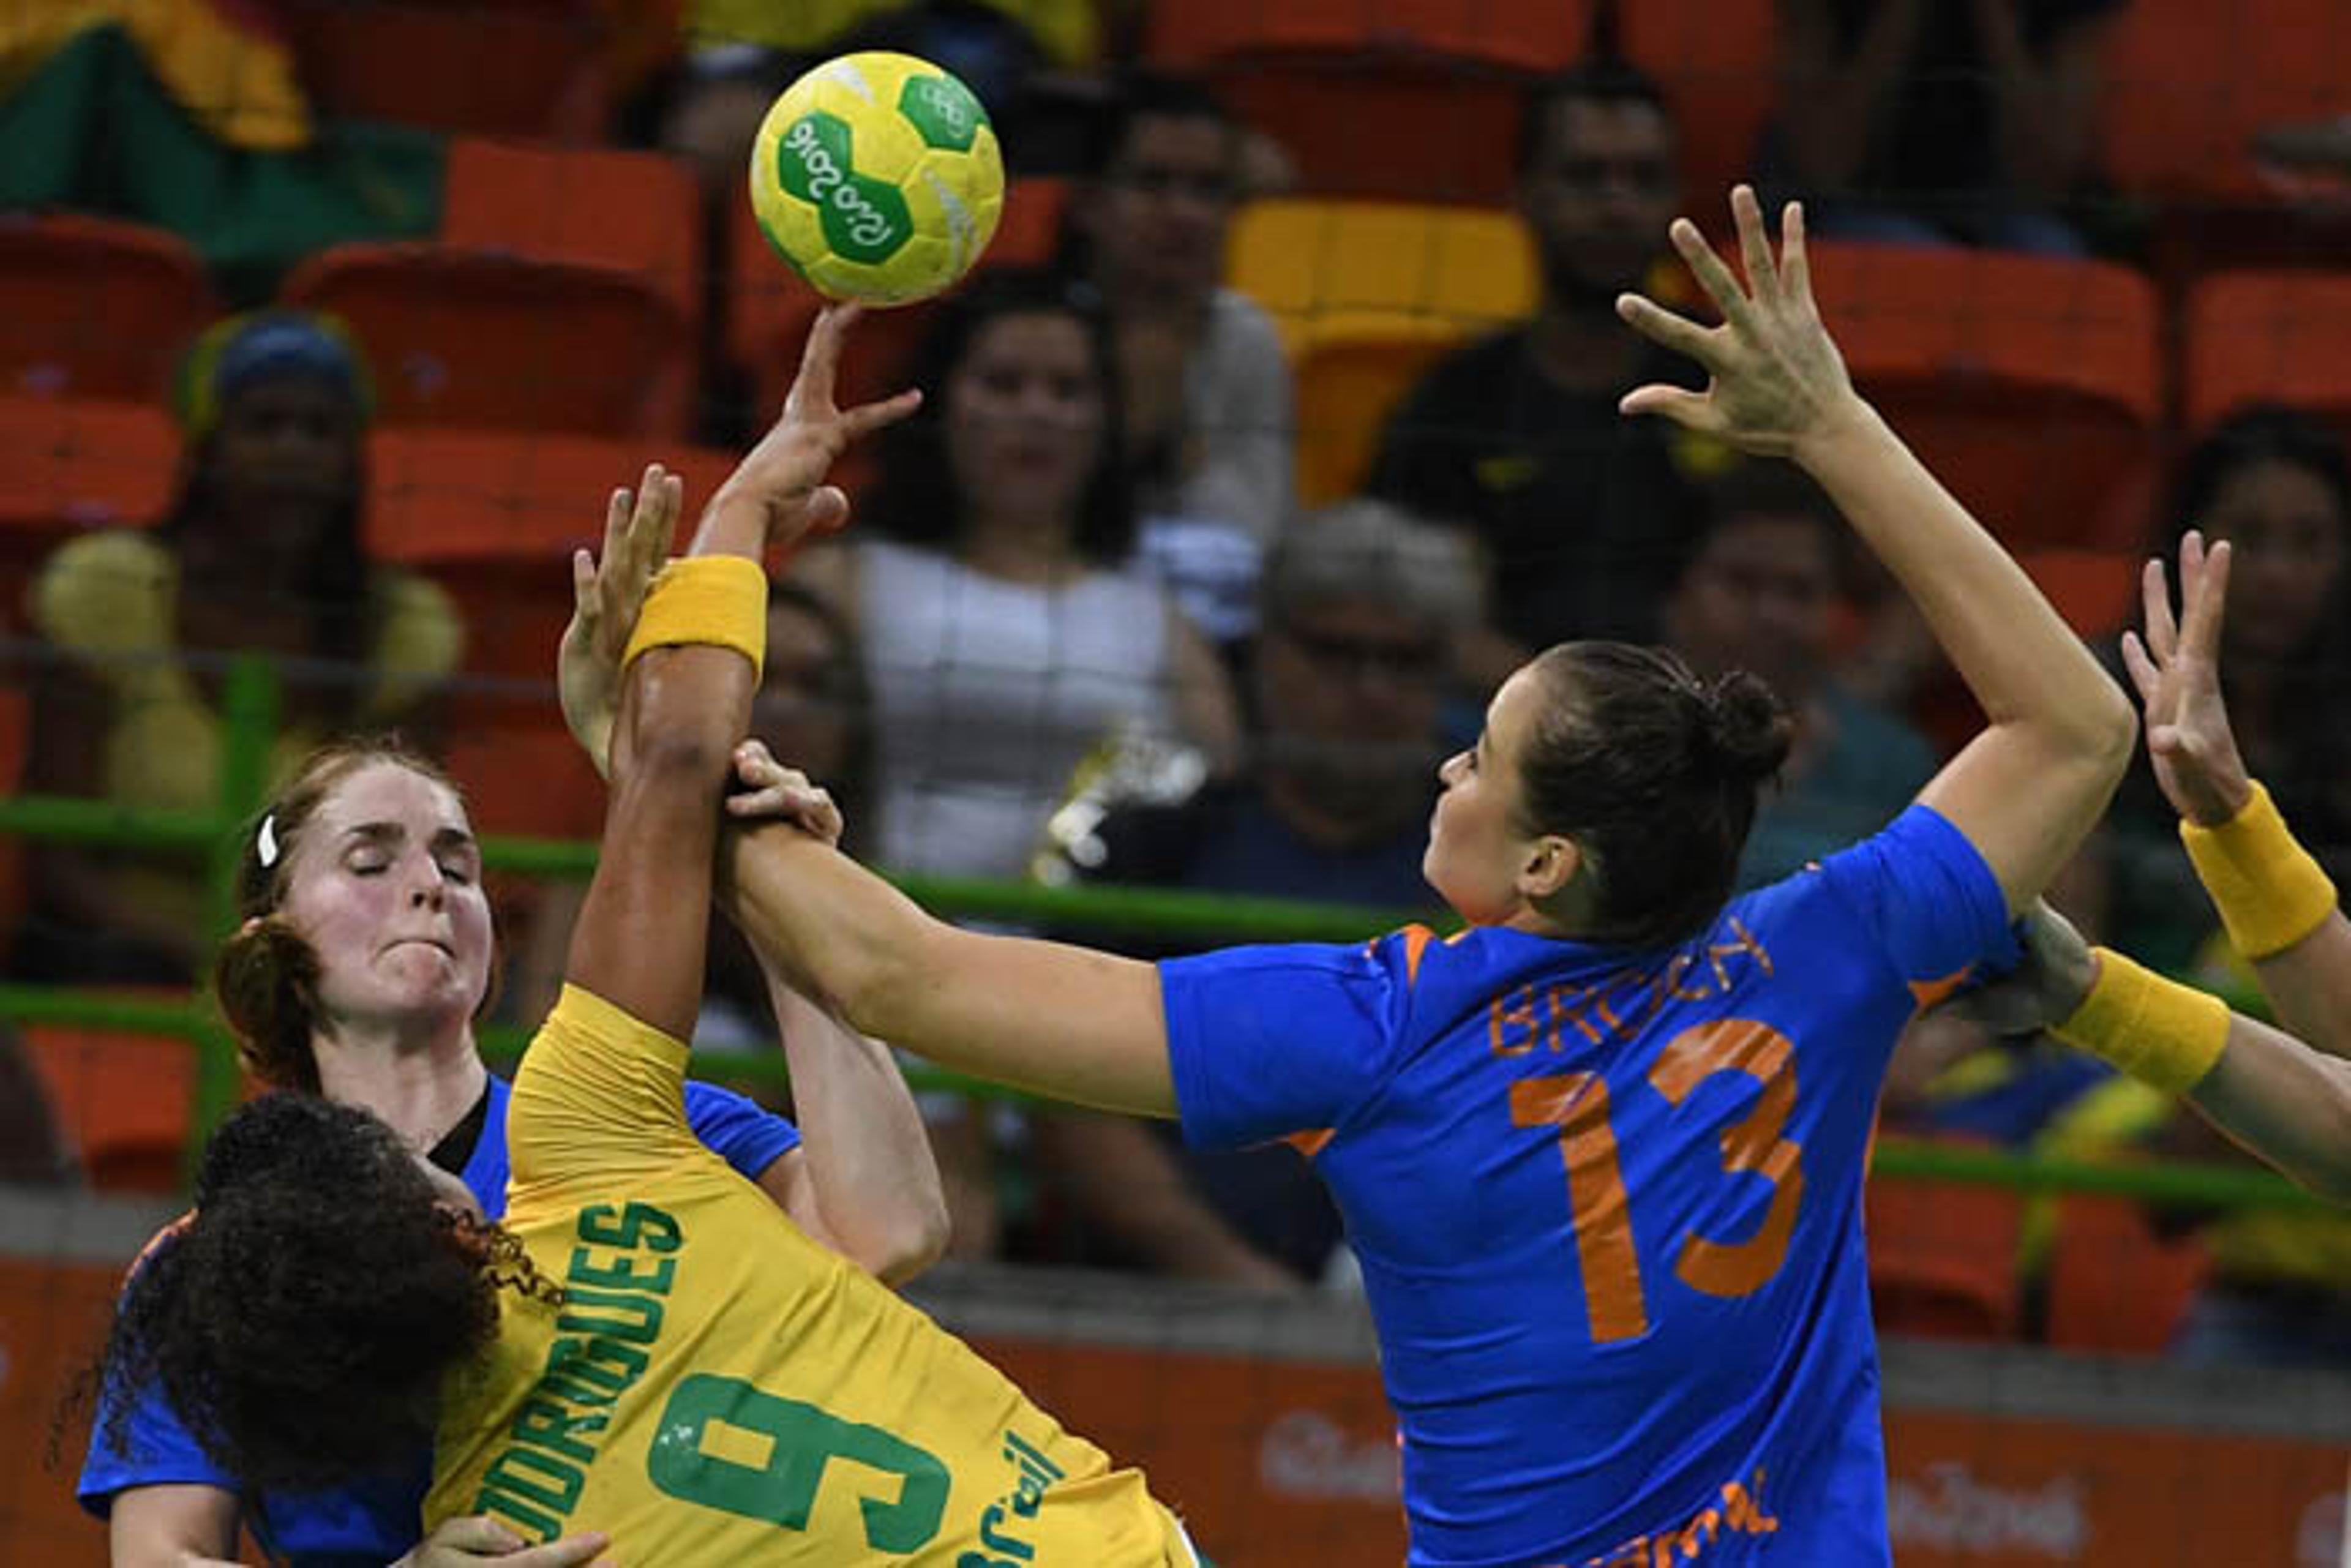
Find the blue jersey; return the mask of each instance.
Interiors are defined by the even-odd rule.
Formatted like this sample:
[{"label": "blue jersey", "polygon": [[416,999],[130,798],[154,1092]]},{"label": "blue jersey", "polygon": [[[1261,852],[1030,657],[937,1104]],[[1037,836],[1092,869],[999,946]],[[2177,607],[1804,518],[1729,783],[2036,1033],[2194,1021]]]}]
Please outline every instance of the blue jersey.
[{"label": "blue jersey", "polygon": [[1173,1069],[1186,1137],[1213,1147],[1292,1137],[1310,1152],[1344,1214],[1379,1332],[1384,1379],[1400,1425],[1412,1564],[1426,1568],[1678,1563],[1869,1564],[1889,1562],[1876,1358],[1862,1242],[1862,1189],[1876,1101],[1893,1045],[1909,1018],[1979,964],[2013,962],[2015,949],[2001,890],[1978,852],[1945,819],[1915,805],[1883,833],[1793,878],[1736,900],[1701,937],[1670,949],[1592,946],[1483,927],[1442,941],[1412,928],[1364,947],[1262,946],[1172,961],[1161,967]]},{"label": "blue jersey", "polygon": [[[429,1445],[404,1474],[387,1475],[338,1492],[243,1497],[244,1524],[273,1559],[308,1568],[381,1568],[415,1545],[421,1533],[421,1508],[430,1482],[432,1458]],[[110,1389],[98,1418],[77,1490],[84,1508],[103,1519],[120,1491],[145,1486],[196,1483],[237,1492],[237,1485],[213,1463],[181,1421],[159,1385],[150,1385],[136,1396],[126,1428],[127,1452],[104,1442],[105,1425],[120,1396]],[[747,1178],[755,1179],[801,1140],[794,1126],[742,1096],[701,1082],[686,1083],[685,1108],[695,1136]],[[461,1176],[492,1218],[505,1211],[509,1167],[506,1132],[510,1086],[492,1075],[483,1129]]]}]

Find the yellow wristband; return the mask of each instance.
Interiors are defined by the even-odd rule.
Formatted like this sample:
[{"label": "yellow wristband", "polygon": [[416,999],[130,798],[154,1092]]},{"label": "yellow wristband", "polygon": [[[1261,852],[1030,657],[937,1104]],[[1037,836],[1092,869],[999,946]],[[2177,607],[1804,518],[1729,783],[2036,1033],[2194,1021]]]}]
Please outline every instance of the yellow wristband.
[{"label": "yellow wristband", "polygon": [[760,564],[742,557],[711,556],[673,559],[656,574],[623,655],[622,669],[650,648],[681,645],[713,645],[734,649],[751,660],[756,676],[763,667],[767,619],[767,580]]},{"label": "yellow wristband", "polygon": [[2158,975],[2121,955],[2102,947],[2095,950],[2100,962],[2099,979],[2075,1012],[2050,1030],[2062,1042],[2101,1057],[2129,1076],[2171,1094],[2186,1094],[2210,1072],[2225,1049],[2231,1014],[2220,999]]},{"label": "yellow wristband", "polygon": [[2320,865],[2293,837],[2264,788],[2255,781],[2249,802],[2231,821],[2210,829],[2181,821],[2181,839],[2239,953],[2250,961],[2266,958],[2294,946],[2316,929],[2337,906],[2337,891]]}]

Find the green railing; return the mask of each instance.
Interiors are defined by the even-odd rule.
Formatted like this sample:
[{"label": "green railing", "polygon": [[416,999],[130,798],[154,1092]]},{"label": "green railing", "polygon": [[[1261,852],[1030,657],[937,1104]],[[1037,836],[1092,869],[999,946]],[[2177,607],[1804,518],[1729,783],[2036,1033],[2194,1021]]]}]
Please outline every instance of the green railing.
[{"label": "green railing", "polygon": [[[1097,935],[1112,933],[1178,944],[1364,939],[1414,917],[1408,913],[1161,890],[1046,887],[1029,884],[907,877],[898,883],[911,896],[942,915]],[[26,795],[0,801],[0,835],[205,855],[212,877],[211,920],[216,936],[235,925],[235,879],[246,830],[265,800],[267,765],[280,705],[278,676],[266,659],[246,655],[227,664],[222,698],[226,735],[219,791],[211,813],[143,810],[86,800]],[[2328,1207],[2273,1174],[2248,1168],[2196,1165],[2102,1165],[1888,1137],[1877,1145],[1873,1169],[1885,1176],[1994,1186],[2034,1193],[2071,1191],[2120,1196],[2157,1205],[2314,1210]],[[207,998],[141,997],[0,982],[0,1019],[177,1036],[195,1044],[199,1067],[194,1133],[207,1131],[234,1104],[239,1087],[233,1041]],[[491,835],[482,843],[486,869],[539,878],[585,880],[596,862],[592,843]],[[956,1089],[982,1097],[1020,1099],[1019,1092],[937,1070],[918,1069],[908,1075],[917,1087]],[[785,1065],[780,1054],[726,1057],[725,1071],[732,1081],[781,1084]],[[484,1054],[496,1062],[521,1055],[528,1031],[494,1025],[480,1033]]]}]

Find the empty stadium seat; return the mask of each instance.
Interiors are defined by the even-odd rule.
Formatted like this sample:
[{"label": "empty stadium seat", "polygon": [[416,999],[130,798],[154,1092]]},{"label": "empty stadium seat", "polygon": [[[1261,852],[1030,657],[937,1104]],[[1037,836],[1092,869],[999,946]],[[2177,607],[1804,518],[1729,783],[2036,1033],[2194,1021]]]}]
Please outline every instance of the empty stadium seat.
[{"label": "empty stadium seat", "polygon": [[2153,287],[2137,274],[2109,264],[1961,249],[1813,241],[1811,249],[1814,291],[1857,385],[1953,491],[2012,549],[2134,549],[2146,528],[2135,480],[2152,463],[2161,408],[2158,310]]},{"label": "empty stadium seat", "polygon": [[1238,58],[1269,53],[1315,52],[1344,56],[1407,48],[1535,70],[1551,69],[1582,54],[1590,33],[1591,0],[1493,0],[1467,5],[1457,0],[1186,0],[1152,8],[1148,51],[1155,63],[1193,70]]},{"label": "empty stadium seat", "polygon": [[2001,1340],[2015,1337],[2022,1315],[2016,1270],[2024,1202],[2015,1192],[1992,1186],[1873,1176],[1866,1188],[1865,1215],[1870,1285],[1876,1322],[1882,1333],[1970,1340]]},{"label": "empty stadium seat", "polygon": [[1777,99],[1776,0],[1640,0],[1622,6],[1623,48],[1629,60],[1657,81],[1667,96],[1677,127],[1685,208],[1711,224],[1732,183],[1750,173],[1759,142]]},{"label": "empty stadium seat", "polygon": [[1531,251],[1519,220],[1505,211],[1374,203],[1277,201],[1245,209],[1235,225],[1228,257],[1228,280],[1271,313],[1284,338],[1298,380],[1298,468],[1301,500],[1311,507],[1351,493],[1359,486],[1386,414],[1430,361],[1456,344],[1530,313],[1538,287]]},{"label": "empty stadium seat", "polygon": [[493,713],[477,711],[489,723],[468,726],[451,737],[441,758],[465,794],[469,816],[476,832],[580,841],[600,837],[607,800],[604,784],[544,697],[528,704],[509,704]]},{"label": "empty stadium seat", "polygon": [[2195,1239],[2159,1239],[2140,1206],[2124,1197],[2069,1193],[2058,1202],[2054,1245],[2050,1259],[2046,1337],[2053,1345],[2070,1350],[2156,1354],[2168,1348],[2192,1300],[2210,1272],[2210,1255]]},{"label": "empty stadium seat", "polygon": [[197,1069],[196,1046],[176,1037],[27,1021],[21,1029],[28,1052],[94,1186],[103,1189],[163,1193],[178,1189],[194,1105]]},{"label": "empty stadium seat", "polygon": [[467,671],[544,681],[552,677],[556,644],[573,600],[568,563],[573,548],[601,546],[606,500],[614,487],[634,486],[646,462],[658,459],[684,480],[689,517],[733,468],[732,455],[688,446],[486,431],[385,429],[371,436],[365,539],[371,556],[422,570],[456,595],[467,623]]},{"label": "empty stadium seat", "polygon": [[332,247],[301,265],[282,291],[287,303],[334,312],[348,322],[371,361],[380,423],[624,435],[680,433],[684,414],[674,390],[690,379],[693,351],[685,323],[675,303],[635,273],[617,268],[433,244],[354,244]]},{"label": "empty stadium seat", "polygon": [[217,311],[196,254],[168,232],[89,216],[0,216],[0,317],[8,326],[0,336],[0,395],[159,400],[165,395],[180,354]]},{"label": "empty stadium seat", "polygon": [[182,445],[179,429],[156,403],[0,395],[0,473],[8,476],[0,488],[0,625],[19,624],[25,587],[38,562],[64,538],[81,528],[147,525],[161,519],[173,501]]},{"label": "empty stadium seat", "polygon": [[277,0],[306,88],[322,111],[339,118],[392,120],[444,131],[593,141],[604,120],[604,86],[600,59],[608,25],[597,9],[570,0]]},{"label": "empty stadium seat", "polygon": [[2102,167],[2126,192],[2162,198],[2228,203],[2266,200],[2271,194],[2252,155],[2252,138],[2266,126],[2318,120],[2349,110],[2344,63],[2351,55],[2351,12],[2335,0],[2269,0],[2254,14],[2203,0],[2134,0],[2116,11],[2098,96]]},{"label": "empty stadium seat", "polygon": [[2216,274],[2193,287],[2184,309],[2182,415],[2190,430],[2202,429],[2248,402],[2279,402],[2306,407],[2333,421],[2351,437],[2351,388],[2343,368],[2351,356],[2351,274],[2262,271]]}]

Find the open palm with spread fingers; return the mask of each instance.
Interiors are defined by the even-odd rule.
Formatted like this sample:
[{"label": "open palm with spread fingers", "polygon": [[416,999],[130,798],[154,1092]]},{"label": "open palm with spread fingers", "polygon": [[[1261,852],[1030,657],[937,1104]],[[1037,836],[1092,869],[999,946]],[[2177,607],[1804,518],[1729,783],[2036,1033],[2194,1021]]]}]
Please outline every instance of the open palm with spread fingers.
[{"label": "open palm with spread fingers", "polygon": [[2123,658],[2144,705],[2146,739],[2156,777],[2164,795],[2181,815],[2199,826],[2216,826],[2233,819],[2251,800],[2252,783],[2232,733],[2220,681],[2219,659],[2232,554],[2227,540],[2207,547],[2199,532],[2190,529],[2182,539],[2179,561],[2181,609],[2175,622],[2164,561],[2149,560],[2142,573],[2146,634],[2126,632],[2122,643]]},{"label": "open palm with spread fingers", "polygon": [[1741,184],[1730,195],[1745,285],[1688,219],[1677,218],[1669,228],[1670,240],[1723,317],[1722,325],[1708,328],[1636,294],[1620,296],[1618,313],[1632,327],[1658,344],[1693,358],[1711,377],[1703,393],[1662,384],[1646,384],[1625,395],[1619,409],[1626,414],[1660,414],[1756,455],[1789,455],[1803,440],[1863,412],[1839,351],[1823,325],[1812,294],[1801,204],[1791,202],[1783,211],[1780,255],[1774,256],[1759,202],[1750,187]]}]

